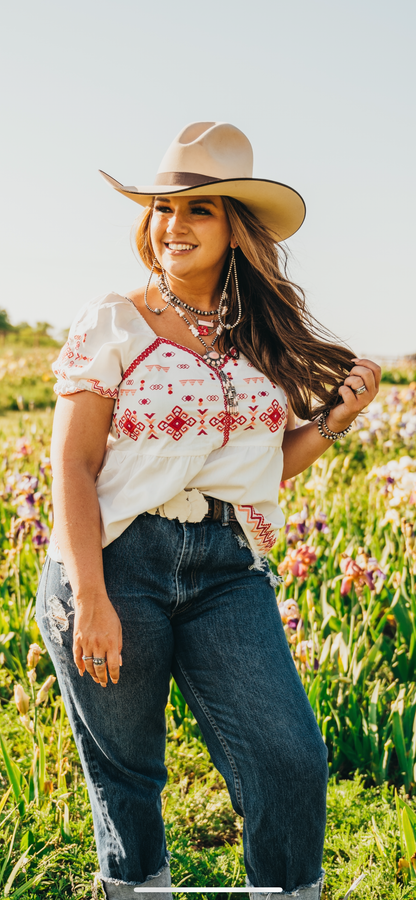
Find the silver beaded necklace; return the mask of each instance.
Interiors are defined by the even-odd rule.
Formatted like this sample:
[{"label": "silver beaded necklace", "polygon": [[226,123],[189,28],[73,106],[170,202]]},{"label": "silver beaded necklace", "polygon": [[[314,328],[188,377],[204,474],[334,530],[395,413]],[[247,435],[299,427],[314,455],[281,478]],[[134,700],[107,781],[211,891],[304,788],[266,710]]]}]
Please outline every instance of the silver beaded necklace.
[{"label": "silver beaded necklace", "polygon": [[[224,328],[230,329],[240,322],[241,316],[241,303],[238,290],[238,318],[234,326],[225,325],[220,317],[227,312],[226,302],[228,298],[226,292],[232,268],[235,267],[234,251],[230,267],[218,309],[211,311],[199,310],[187,304],[171,292],[166,275],[163,269],[157,285],[166,305],[162,309],[158,307],[154,308],[150,307],[147,301],[148,289],[157,260],[154,259],[150,277],[145,289],[144,300],[147,310],[159,315],[171,305],[175,311],[186,323],[190,331],[203,345],[205,352],[202,358],[211,368],[215,369],[222,383],[227,414],[234,416],[238,415],[238,400],[236,390],[229,376],[223,371],[223,367],[229,356],[236,355],[236,351],[227,353],[219,353],[214,346]],[[211,345],[207,345],[204,340],[202,334],[207,336],[205,323],[192,324],[184,313],[186,309],[194,318],[198,315],[209,316],[216,316],[218,324],[214,323],[216,333]]]}]

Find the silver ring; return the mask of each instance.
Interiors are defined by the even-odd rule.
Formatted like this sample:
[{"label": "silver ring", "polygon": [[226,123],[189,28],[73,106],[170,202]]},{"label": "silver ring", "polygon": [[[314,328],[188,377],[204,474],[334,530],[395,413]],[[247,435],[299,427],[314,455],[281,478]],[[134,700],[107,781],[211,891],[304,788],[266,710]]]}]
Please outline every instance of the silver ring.
[{"label": "silver ring", "polygon": [[356,395],[357,396],[367,391],[367,389],[365,385],[363,384],[360,388],[355,391]]},{"label": "silver ring", "polygon": [[92,657],[94,666],[101,666],[106,664],[106,659],[101,657]]},{"label": "silver ring", "polygon": [[91,656],[82,656],[82,658],[84,661],[93,659],[93,657]]}]

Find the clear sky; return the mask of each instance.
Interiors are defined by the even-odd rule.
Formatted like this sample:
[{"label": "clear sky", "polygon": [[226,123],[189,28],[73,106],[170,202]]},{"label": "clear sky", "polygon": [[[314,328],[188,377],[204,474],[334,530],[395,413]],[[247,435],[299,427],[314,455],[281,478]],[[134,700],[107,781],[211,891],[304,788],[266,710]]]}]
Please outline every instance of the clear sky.
[{"label": "clear sky", "polygon": [[0,306],[7,308],[13,322],[47,320],[59,328],[69,325],[78,308],[91,297],[113,290],[123,294],[146,279],[129,247],[129,229],[139,207],[110,188],[96,172],[101,168],[125,184],[151,183],[167,146],[184,125],[195,120],[232,122],[246,133],[254,146],[254,174],[293,185],[306,199],[307,219],[298,234],[288,241],[293,257],[291,275],[305,288],[313,313],[359,353],[397,356],[416,351],[415,240],[415,84],[416,5],[413,0],[219,0],[180,2],[129,0],[21,0],[2,4],[0,16],[1,118],[1,159]]}]

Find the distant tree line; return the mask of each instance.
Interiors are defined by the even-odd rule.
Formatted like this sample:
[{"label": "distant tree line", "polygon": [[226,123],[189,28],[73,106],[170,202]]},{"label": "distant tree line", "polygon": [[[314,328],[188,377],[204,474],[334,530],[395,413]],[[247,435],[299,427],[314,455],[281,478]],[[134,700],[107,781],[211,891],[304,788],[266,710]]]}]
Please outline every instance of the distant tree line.
[{"label": "distant tree line", "polygon": [[[8,311],[4,309],[0,309],[0,344],[10,343],[11,344],[20,344],[33,347],[45,346],[58,347],[62,342],[54,338],[50,333],[53,327],[50,323],[42,321],[37,322],[34,327],[25,322],[14,325],[10,322]],[[66,335],[63,339],[65,341]]]}]

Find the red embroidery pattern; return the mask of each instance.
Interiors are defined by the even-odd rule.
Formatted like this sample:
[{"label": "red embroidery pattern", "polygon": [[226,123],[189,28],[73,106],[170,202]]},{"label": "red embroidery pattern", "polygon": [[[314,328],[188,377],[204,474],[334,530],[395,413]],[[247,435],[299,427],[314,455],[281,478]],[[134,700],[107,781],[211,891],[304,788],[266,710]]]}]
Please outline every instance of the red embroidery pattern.
[{"label": "red embroidery pattern", "polygon": [[158,428],[163,431],[164,431],[176,441],[179,441],[184,434],[196,423],[196,419],[190,416],[186,413],[177,405],[167,417],[166,415],[166,419],[158,423]]},{"label": "red embroidery pattern", "polygon": [[136,442],[141,432],[144,431],[145,427],[143,423],[137,421],[136,416],[127,408],[125,412],[119,421],[119,427],[123,432]]},{"label": "red embroidery pattern", "polygon": [[238,426],[246,423],[247,419],[241,415],[237,417],[228,414],[224,411],[222,411],[209,420],[209,424],[216,428],[219,432],[223,433],[227,427],[230,432],[236,431]]},{"label": "red embroidery pattern", "polygon": [[199,407],[197,411],[199,418],[200,418],[198,436],[207,434],[204,427],[206,423],[205,418],[208,411],[207,407],[206,409],[201,408],[203,403],[203,399],[201,397],[198,402],[199,402]]},{"label": "red embroidery pattern", "polygon": [[82,360],[84,362],[91,362],[93,358],[81,355],[78,351],[81,340],[85,340],[86,335],[82,336],[75,336],[73,340],[74,342],[74,349],[69,340],[63,346],[58,357],[56,370],[54,370],[56,375],[61,375],[61,377],[67,378],[66,372],[61,372],[59,367],[62,365],[69,367],[75,366],[78,360]]},{"label": "red embroidery pattern", "polygon": [[[249,423],[244,430],[254,430],[254,425],[256,418],[256,413],[258,409],[258,405],[251,405],[253,406],[249,406],[249,410],[251,413],[250,425]],[[255,395],[252,395],[251,399],[253,403],[254,404],[256,398]]]},{"label": "red embroidery pattern", "polygon": [[262,413],[259,418],[262,423],[263,421],[272,433],[277,431],[282,423],[286,420],[286,413],[280,405],[277,400],[273,400],[271,405],[266,412]]},{"label": "red embroidery pattern", "polygon": [[115,399],[118,394],[118,387],[113,390],[109,389],[104,389],[100,384],[98,380],[94,379],[85,379],[92,385],[91,390],[94,392],[98,393],[103,396],[108,397]]},{"label": "red embroidery pattern", "polygon": [[271,525],[265,521],[264,516],[258,512],[255,508],[250,505],[238,505],[237,509],[246,514],[247,523],[251,526],[251,531],[256,542],[260,550],[267,551],[271,550],[276,542],[276,538],[275,533]]},{"label": "red embroidery pattern", "polygon": [[[223,385],[218,374],[213,372],[209,365],[196,353],[188,348],[184,348],[172,341],[158,337],[132,362],[125,372],[122,380],[129,378],[138,366],[156,350],[161,345],[169,345],[177,347],[184,350],[194,358],[198,367],[205,367],[205,371],[208,371],[210,379],[214,381],[219,380],[222,389],[224,404],[224,408],[226,405],[226,400]],[[223,411],[224,423],[224,436],[222,446],[227,444],[229,437],[229,425],[232,419]],[[189,364],[181,364],[177,367],[189,368]],[[117,432],[117,426],[116,419],[113,420]],[[201,379],[194,379],[195,383],[199,383]],[[226,358],[224,365],[228,360]]]},{"label": "red embroidery pattern", "polygon": [[145,414],[145,416],[148,420],[148,424],[149,432],[147,438],[150,439],[159,439],[159,438],[155,433],[155,425],[152,421],[155,415],[155,413],[150,413],[152,414]]}]

